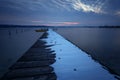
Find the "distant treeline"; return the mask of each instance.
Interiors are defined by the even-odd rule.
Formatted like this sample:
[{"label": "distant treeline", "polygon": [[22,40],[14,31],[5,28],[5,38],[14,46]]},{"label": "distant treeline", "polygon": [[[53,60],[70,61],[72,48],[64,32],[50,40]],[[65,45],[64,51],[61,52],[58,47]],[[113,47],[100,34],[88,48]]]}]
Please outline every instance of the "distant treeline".
[{"label": "distant treeline", "polygon": [[120,28],[120,26],[50,26],[53,28]]},{"label": "distant treeline", "polygon": [[41,27],[43,28],[44,27],[50,27],[50,26],[38,25],[0,25],[0,28],[16,28],[20,27],[24,28],[28,28],[35,27],[33,28],[37,27],[35,28],[39,27],[37,28]]},{"label": "distant treeline", "polygon": [[0,25],[0,28],[18,28],[16,27],[29,28],[33,27],[36,28],[120,28],[120,26],[52,26],[38,25],[2,25],[4,24]]},{"label": "distant treeline", "polygon": [[99,28],[120,28],[120,26],[99,26]]}]

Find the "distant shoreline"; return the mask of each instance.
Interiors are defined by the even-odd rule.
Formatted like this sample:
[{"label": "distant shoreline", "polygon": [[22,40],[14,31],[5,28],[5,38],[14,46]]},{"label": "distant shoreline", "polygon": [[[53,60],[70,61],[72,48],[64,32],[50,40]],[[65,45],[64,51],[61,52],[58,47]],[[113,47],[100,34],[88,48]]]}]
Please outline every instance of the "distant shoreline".
[{"label": "distant shoreline", "polygon": [[4,24],[6,25],[3,24],[1,26],[0,24],[0,28],[120,28],[120,26],[53,26],[39,25],[8,25]]}]

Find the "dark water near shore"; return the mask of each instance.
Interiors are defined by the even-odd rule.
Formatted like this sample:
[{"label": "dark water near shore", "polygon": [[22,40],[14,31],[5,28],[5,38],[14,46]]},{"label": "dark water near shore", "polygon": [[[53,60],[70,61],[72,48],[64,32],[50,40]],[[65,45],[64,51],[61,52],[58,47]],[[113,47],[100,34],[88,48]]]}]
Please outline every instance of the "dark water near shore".
[{"label": "dark water near shore", "polygon": [[42,34],[42,33],[35,32],[36,29],[32,28],[0,28],[0,77],[7,71],[9,67],[15,63],[27,50],[33,45]]},{"label": "dark water near shore", "polygon": [[67,39],[76,45],[89,54],[93,56],[92,57],[101,63],[109,68],[111,72],[115,73],[120,75],[120,63],[119,65],[120,61],[120,29],[118,28],[60,28],[55,31],[60,34]]}]

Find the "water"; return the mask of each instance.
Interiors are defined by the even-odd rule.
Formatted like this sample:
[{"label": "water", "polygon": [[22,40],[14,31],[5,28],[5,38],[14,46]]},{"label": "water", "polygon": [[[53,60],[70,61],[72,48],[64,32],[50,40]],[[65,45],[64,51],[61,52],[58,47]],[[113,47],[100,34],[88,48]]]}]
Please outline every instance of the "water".
[{"label": "water", "polygon": [[[98,63],[97,63],[90,57],[92,56],[95,59],[106,66],[106,67],[112,69],[109,71],[112,71],[114,73],[120,74],[120,49],[120,29],[115,29],[97,28],[58,28],[60,29],[56,30],[57,33],[50,31],[49,32],[48,44],[52,44],[56,45],[51,48],[56,51],[57,55],[56,60],[57,60],[55,64],[51,66],[55,67],[54,68],[58,78],[58,80],[92,80],[117,80],[113,77],[117,75],[114,75],[110,74],[106,69],[102,68],[103,66]],[[13,63],[25,53],[36,40],[40,37],[41,33],[37,33],[33,30],[36,30],[31,28],[27,29],[26,28],[22,29],[18,29],[14,28],[8,29],[2,29],[1,27],[0,32],[0,54],[1,52],[0,61],[0,77]],[[76,45],[74,45],[67,41],[68,40],[75,44]],[[92,55],[90,56],[86,54],[88,54]],[[59,33],[60,35],[56,34]],[[66,38],[67,40],[63,39]],[[74,46],[77,45],[78,47]]]},{"label": "water", "polygon": [[104,65],[108,68],[109,68],[111,72],[116,74],[120,75],[120,63],[119,65],[120,61],[120,29],[118,28],[59,28],[56,32],[63,36],[64,37],[69,40],[76,45],[89,54],[93,56],[92,57]]},{"label": "water", "polygon": [[0,28],[0,77],[6,72],[7,72],[9,67],[15,63],[27,50],[33,45],[42,34],[43,33],[39,33],[35,32],[35,29],[33,28]]},{"label": "water", "polygon": [[114,78],[114,75],[110,74],[108,71],[103,68],[102,67],[99,63],[97,63],[93,60],[92,59],[92,58],[80,49],[68,41],[63,38],[63,37],[51,30],[47,33],[49,33],[47,40],[46,38],[47,44],[51,45],[55,45],[52,47],[51,47],[54,51],[55,49],[56,55],[56,61],[52,66],[54,67],[56,75],[57,75],[57,80],[118,80]]}]

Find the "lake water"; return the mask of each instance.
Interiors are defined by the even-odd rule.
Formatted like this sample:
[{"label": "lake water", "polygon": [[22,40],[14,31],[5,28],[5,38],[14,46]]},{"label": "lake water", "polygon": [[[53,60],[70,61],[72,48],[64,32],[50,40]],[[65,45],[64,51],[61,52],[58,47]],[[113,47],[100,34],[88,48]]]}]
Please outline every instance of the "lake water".
[{"label": "lake water", "polygon": [[55,50],[56,56],[56,62],[52,65],[54,68],[55,72],[57,76],[57,80],[118,80],[113,77],[115,76],[111,74],[106,70],[98,63],[93,60],[89,55],[80,49],[70,42],[66,40],[66,39],[55,32],[51,30],[49,30],[48,33],[49,34],[47,39],[45,39],[48,45],[54,45],[51,47],[53,51],[54,50]]},{"label": "lake water", "polygon": [[[57,60],[55,64],[53,65],[52,65],[55,69],[55,73],[57,74],[58,80],[68,80],[66,79],[77,80],[81,79],[84,80],[88,80],[88,78],[92,80],[96,80],[100,79],[105,80],[115,80],[114,75],[111,75],[108,71],[101,67],[104,67],[99,64],[100,63],[107,67],[111,73],[113,73],[117,75],[118,78],[120,74],[120,29],[110,28],[58,28],[55,32],[51,31],[49,31],[50,37],[49,35],[48,42],[49,44],[53,44],[51,43],[51,39],[53,43],[57,45],[51,48],[56,51],[56,56],[57,54],[56,60]],[[35,29],[31,28],[22,28],[24,29],[18,28],[14,28],[6,29],[8,28],[2,29],[1,27],[0,32],[0,54],[1,52],[0,61],[0,76],[13,64],[15,64],[13,63],[28,50],[43,33],[39,33],[35,32]],[[93,59],[92,61],[91,56],[97,61],[100,62],[98,63],[96,63]],[[90,57],[86,54],[90,54],[91,55]],[[54,33],[57,32],[58,34]],[[63,39],[66,38],[67,40]],[[72,45],[75,44],[76,46]],[[75,75],[74,76],[74,77],[71,76]],[[73,63],[75,64],[70,64]],[[75,78],[77,79],[72,79]],[[50,43],[49,41],[50,39]],[[68,74],[69,72],[69,76]]]},{"label": "lake water", "polygon": [[120,76],[120,29],[118,28],[60,28],[55,31],[76,45],[88,54],[92,55],[91,56],[102,64],[106,66],[108,68],[109,68],[112,73],[119,74]]},{"label": "lake water", "polygon": [[8,68],[12,65],[26,52],[37,40],[43,33],[40,33],[39,31],[39,33],[35,31],[37,29],[31,28],[0,28],[0,78],[7,70],[8,72]]}]

